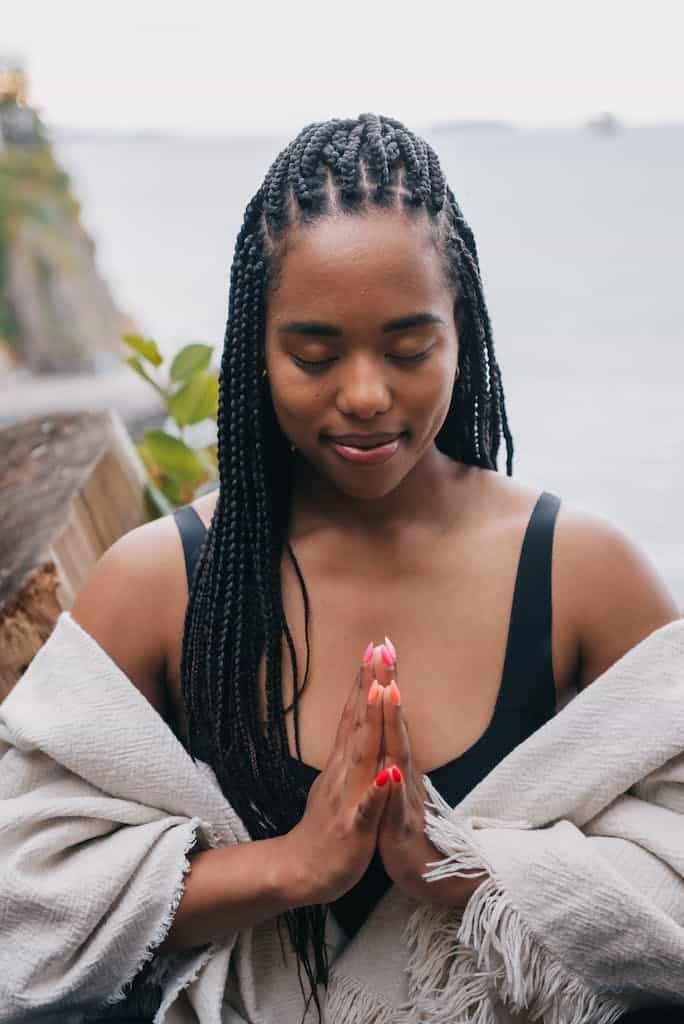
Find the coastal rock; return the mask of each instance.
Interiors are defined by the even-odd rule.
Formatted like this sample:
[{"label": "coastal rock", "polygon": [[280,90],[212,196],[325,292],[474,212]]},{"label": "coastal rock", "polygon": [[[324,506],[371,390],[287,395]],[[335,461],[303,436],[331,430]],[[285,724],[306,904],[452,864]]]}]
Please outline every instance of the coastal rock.
[{"label": "coastal rock", "polygon": [[95,371],[98,364],[98,353],[108,353],[110,364],[125,354],[120,335],[133,328],[132,322],[118,310],[107,285],[97,270],[94,245],[83,230],[77,217],[67,217],[53,198],[45,197],[43,212],[48,216],[40,220],[27,216],[17,219],[12,228],[7,255],[7,274],[4,293],[5,301],[11,309],[17,328],[16,342],[21,362],[35,373],[57,373]]},{"label": "coastal rock", "polygon": [[120,336],[136,327],[117,307],[97,267],[94,244],[81,225],[79,204],[71,193],[69,179],[57,163],[38,114],[28,103],[26,74],[18,63],[0,57],[0,340],[11,351],[12,362],[37,374],[87,372],[114,366],[127,353]]}]

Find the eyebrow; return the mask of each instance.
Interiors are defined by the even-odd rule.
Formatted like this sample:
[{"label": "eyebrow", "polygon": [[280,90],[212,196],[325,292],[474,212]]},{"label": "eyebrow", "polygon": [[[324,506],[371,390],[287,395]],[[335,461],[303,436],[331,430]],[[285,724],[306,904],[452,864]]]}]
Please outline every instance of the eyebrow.
[{"label": "eyebrow", "polygon": [[[292,321],[279,326],[278,333],[294,333],[308,335],[328,337],[340,337],[343,333],[340,328],[330,324],[316,321]],[[390,333],[428,324],[445,324],[444,318],[428,312],[421,312],[396,318],[386,322],[381,329],[383,333]]]}]

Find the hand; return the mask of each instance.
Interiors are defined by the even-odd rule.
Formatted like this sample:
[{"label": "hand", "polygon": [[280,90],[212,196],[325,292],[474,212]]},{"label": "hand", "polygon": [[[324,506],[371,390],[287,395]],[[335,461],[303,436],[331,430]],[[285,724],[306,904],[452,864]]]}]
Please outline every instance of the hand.
[{"label": "hand", "polygon": [[298,824],[284,837],[286,856],[297,876],[292,884],[292,906],[332,902],[351,888],[363,875],[375,851],[378,827],[387,799],[389,786],[378,786],[375,782],[382,756],[383,713],[378,684],[373,691],[377,696],[373,702],[368,699],[375,673],[372,659],[362,663],[347,700],[328,762],[310,789],[304,815]]},{"label": "hand", "polygon": [[[389,796],[383,812],[378,833],[378,848],[387,874],[404,893],[416,901],[463,907],[486,876],[482,873],[467,877],[451,877],[428,883],[421,875],[429,869],[428,864],[444,859],[444,855],[429,840],[425,831],[425,809],[426,791],[421,776],[414,768],[407,726],[402,708],[399,688],[394,677],[383,690],[382,699],[384,746],[384,766],[389,772],[388,784]],[[397,676],[396,663],[393,670]]]}]

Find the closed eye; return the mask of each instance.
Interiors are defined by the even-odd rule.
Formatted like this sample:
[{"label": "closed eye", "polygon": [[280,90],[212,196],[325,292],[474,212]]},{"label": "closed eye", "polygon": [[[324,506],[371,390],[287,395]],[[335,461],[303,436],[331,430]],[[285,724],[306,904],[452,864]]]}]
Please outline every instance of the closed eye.
[{"label": "closed eye", "polygon": [[[335,361],[337,357],[331,357],[323,360],[313,361],[305,360],[300,357],[293,355],[292,358],[296,365],[304,369],[312,370],[321,369],[329,365]],[[387,358],[395,361],[399,363],[416,363],[425,359],[429,356],[431,349],[408,356],[401,356],[394,354],[387,354]]]}]

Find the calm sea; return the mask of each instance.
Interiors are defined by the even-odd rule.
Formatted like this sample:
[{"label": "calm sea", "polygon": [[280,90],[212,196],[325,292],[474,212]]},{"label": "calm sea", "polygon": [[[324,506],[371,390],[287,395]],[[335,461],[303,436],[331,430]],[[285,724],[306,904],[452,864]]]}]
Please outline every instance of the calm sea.
[{"label": "calm sea", "polygon": [[[515,476],[531,484],[555,491],[567,502],[607,517],[630,535],[655,564],[680,604],[684,606],[684,411],[682,407],[684,368],[684,215],[684,128],[630,128],[602,137],[583,130],[455,130],[450,133],[425,133],[438,151],[460,204],[475,233],[516,447]],[[82,202],[84,222],[97,243],[99,264],[119,303],[167,352],[196,339],[220,345],[223,333],[232,249],[244,207],[286,138],[265,139],[61,138],[56,148]]]}]

